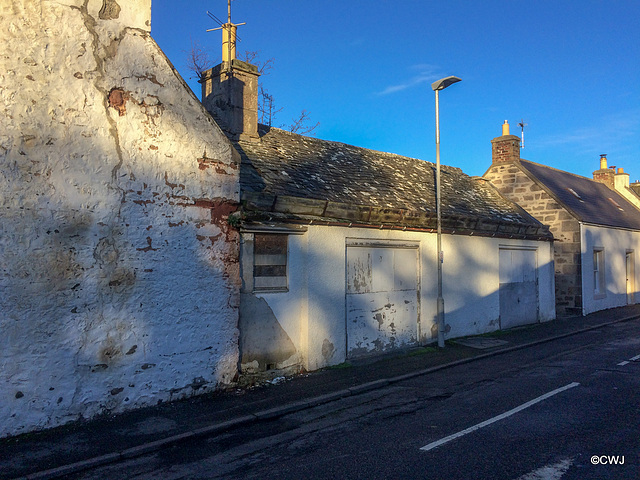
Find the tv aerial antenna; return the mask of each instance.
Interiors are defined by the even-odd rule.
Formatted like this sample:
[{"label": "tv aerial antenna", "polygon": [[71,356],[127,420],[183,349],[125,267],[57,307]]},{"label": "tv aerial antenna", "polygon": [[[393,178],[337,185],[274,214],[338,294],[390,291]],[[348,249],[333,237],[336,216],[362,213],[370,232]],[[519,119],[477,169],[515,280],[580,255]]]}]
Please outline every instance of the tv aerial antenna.
[{"label": "tv aerial antenna", "polygon": [[220,26],[218,27],[206,30],[206,32],[221,30],[223,35],[222,42],[222,59],[223,63],[226,63],[228,73],[231,71],[231,64],[236,56],[236,42],[242,40],[237,36],[236,31],[238,26],[246,25],[246,22],[235,24],[231,21],[231,0],[227,0],[228,6],[228,15],[227,22],[225,23],[209,11],[207,11],[207,15]]},{"label": "tv aerial antenna", "polygon": [[528,127],[528,123],[525,123],[523,119],[518,123],[518,125],[521,129],[521,148],[523,148],[525,147],[524,138],[524,129],[527,125]]}]

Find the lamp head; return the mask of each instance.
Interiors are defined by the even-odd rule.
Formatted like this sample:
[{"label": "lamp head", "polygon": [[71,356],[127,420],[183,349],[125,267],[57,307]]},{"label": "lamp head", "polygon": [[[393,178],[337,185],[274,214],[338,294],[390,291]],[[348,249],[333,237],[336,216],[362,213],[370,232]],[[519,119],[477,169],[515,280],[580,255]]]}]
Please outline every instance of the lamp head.
[{"label": "lamp head", "polygon": [[461,79],[457,77],[453,76],[449,76],[444,78],[443,78],[432,83],[432,88],[435,92],[436,91],[442,90],[453,84],[461,81]]}]

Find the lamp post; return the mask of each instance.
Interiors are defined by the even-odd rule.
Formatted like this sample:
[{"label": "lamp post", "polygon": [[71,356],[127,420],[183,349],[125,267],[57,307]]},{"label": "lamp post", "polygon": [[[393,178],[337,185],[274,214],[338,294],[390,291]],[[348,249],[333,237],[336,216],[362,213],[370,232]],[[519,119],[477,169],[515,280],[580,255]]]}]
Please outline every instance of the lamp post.
[{"label": "lamp post", "polygon": [[439,91],[444,89],[453,84],[462,80],[454,76],[449,76],[433,82],[431,86],[435,93],[436,134],[436,201],[437,223],[437,260],[438,286],[437,309],[438,347],[444,348],[445,344],[444,339],[444,301],[442,293],[442,269],[443,255],[441,243],[441,187],[440,164],[440,143],[439,120]]}]

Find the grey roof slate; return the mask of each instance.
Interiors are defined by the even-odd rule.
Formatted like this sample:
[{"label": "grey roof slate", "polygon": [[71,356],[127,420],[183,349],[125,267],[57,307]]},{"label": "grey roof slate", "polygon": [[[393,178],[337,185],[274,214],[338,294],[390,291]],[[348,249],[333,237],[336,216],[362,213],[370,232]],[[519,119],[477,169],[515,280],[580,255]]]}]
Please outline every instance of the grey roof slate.
[{"label": "grey roof slate", "polygon": [[557,200],[574,214],[578,220],[591,224],[640,230],[640,210],[630,203],[621,195],[604,184],[588,178],[525,160],[520,160],[521,166],[542,185],[548,189]]},{"label": "grey roof slate", "polygon": [[[432,224],[436,214],[435,191],[435,164],[417,159],[367,149],[341,143],[302,136],[271,127],[259,126],[260,140],[238,140],[235,145],[242,157],[240,181],[243,201],[249,200],[254,210],[282,211],[286,202],[280,203],[280,209],[274,207],[282,199],[305,199],[308,208],[307,215],[360,221],[373,223],[381,218],[371,219],[371,208],[390,213],[382,219],[390,222],[418,225]],[[518,206],[504,197],[486,181],[464,174],[460,169],[442,165],[441,169],[442,187],[442,218],[476,219],[476,223],[467,223],[467,229],[477,228],[479,222],[515,224],[533,228],[539,235],[548,236],[541,224]]]}]

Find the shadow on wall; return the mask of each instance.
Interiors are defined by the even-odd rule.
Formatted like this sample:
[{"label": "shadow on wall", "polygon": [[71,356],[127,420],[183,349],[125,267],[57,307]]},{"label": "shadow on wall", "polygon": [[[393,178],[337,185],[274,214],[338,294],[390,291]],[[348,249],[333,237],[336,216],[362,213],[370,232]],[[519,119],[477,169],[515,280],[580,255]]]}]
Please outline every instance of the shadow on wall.
[{"label": "shadow on wall", "polygon": [[[81,73],[96,71],[92,52],[70,55],[55,76],[46,75],[37,51],[45,43],[54,51],[55,41],[44,34],[33,42],[20,28],[16,22],[15,45],[27,46],[34,58],[26,62],[23,54],[15,51],[17,78],[33,75],[35,82],[4,86],[13,89],[14,137],[0,136],[0,185],[3,203],[0,242],[0,332],[0,419],[0,435],[15,434],[105,412],[116,412],[212,390],[232,381],[237,371],[238,340],[237,321],[239,299],[238,234],[226,221],[237,206],[237,170],[227,141],[150,39],[136,31],[129,31],[110,46],[110,57],[98,66],[101,83],[120,82],[106,92]],[[87,48],[101,49],[99,41],[84,26],[80,10],[60,6],[47,10],[46,4],[40,21],[62,11]],[[61,97],[42,98],[42,91]],[[50,32],[51,25],[44,24],[42,32]]]},{"label": "shadow on wall", "polygon": [[[311,227],[306,236],[310,238],[311,230],[320,228],[340,232],[340,246],[316,240],[307,240],[305,255],[308,296],[309,328],[309,351],[296,351],[300,355],[324,360],[324,365],[338,364],[346,359],[347,332],[345,295],[347,291],[345,237],[370,238],[384,242],[390,240],[420,240],[419,269],[421,297],[418,302],[423,343],[436,342],[436,285],[437,279],[435,234],[374,229],[336,227]],[[466,235],[443,235],[445,258],[443,269],[447,338],[486,333],[500,328],[499,244],[521,245],[521,241],[500,240]],[[286,293],[270,293],[261,298],[258,306],[254,295],[247,296],[246,304],[251,305],[245,314],[245,299],[241,308],[241,322],[242,350],[251,360],[259,359],[255,367],[263,369],[268,365],[275,365],[295,357],[298,336],[293,330],[289,331],[282,325],[290,325],[301,292],[292,288]],[[417,325],[412,340],[403,339],[393,318],[404,309],[393,302],[382,302],[381,309],[375,312],[371,307],[376,292],[372,291],[371,297],[352,307],[364,313],[360,319],[381,336],[376,343],[374,338],[367,338],[369,345],[362,351],[349,353],[376,354],[405,346],[418,338]],[[261,166],[260,176],[255,174],[254,165],[243,164],[243,183],[264,192],[293,195],[295,191],[288,190],[290,184],[303,185],[304,179],[314,175],[318,162],[312,162],[301,155],[286,165],[287,176],[294,180],[278,182],[278,166]],[[357,156],[349,159],[355,171],[366,169],[367,163]],[[395,274],[410,275],[417,270],[413,264],[398,268]],[[323,192],[318,184],[309,185],[310,195],[322,198]],[[393,270],[389,270],[380,284],[394,285]],[[391,185],[394,179],[381,177],[377,185]],[[269,187],[260,182],[263,177],[270,179]],[[548,250],[548,244],[544,242],[536,244]],[[449,195],[456,195],[455,189],[449,189]],[[265,318],[266,325],[257,325]]]},{"label": "shadow on wall", "polygon": [[[67,202],[78,192],[38,194],[39,204],[23,208],[17,205],[2,212],[3,233],[0,245],[3,261],[0,294],[2,340],[0,344],[3,386],[0,414],[5,426],[0,435],[15,434],[109,411],[114,412],[215,389],[219,383],[230,383],[236,371],[237,341],[237,233],[229,227],[224,216],[216,219],[216,208],[189,206],[190,200],[182,198],[183,205],[173,205],[172,187],[154,184],[155,179],[138,176],[134,182],[129,175],[115,184],[119,194],[102,196],[99,207],[87,208],[82,204],[92,199],[79,197],[82,203]],[[27,150],[24,156],[25,166],[36,158]],[[23,189],[33,192],[33,181]],[[132,173],[136,167],[124,165]],[[27,182],[37,177],[26,175]]]},{"label": "shadow on wall", "polygon": [[240,342],[240,362],[242,366],[242,373],[251,374],[262,371],[280,368],[288,363],[296,355],[297,350],[293,342],[287,333],[282,327],[265,299],[257,297],[252,293],[242,293],[240,297],[240,310],[239,329],[241,333]]},{"label": "shadow on wall", "polygon": [[[638,289],[635,280],[637,273],[635,262],[635,252],[640,251],[640,233],[604,227],[585,227],[583,250],[583,257],[585,261],[583,268],[585,291],[585,313],[591,313],[598,310],[626,305],[631,301],[637,302]],[[633,295],[627,296],[627,261],[630,262],[630,273],[633,277],[628,288],[634,290]],[[594,251],[599,251],[601,264],[596,269]],[[596,283],[603,286],[601,290],[597,289]],[[633,251],[628,260],[627,254]]]}]

